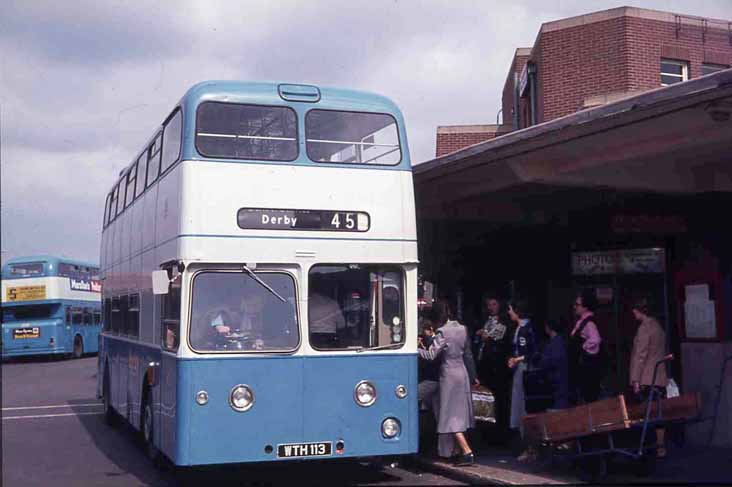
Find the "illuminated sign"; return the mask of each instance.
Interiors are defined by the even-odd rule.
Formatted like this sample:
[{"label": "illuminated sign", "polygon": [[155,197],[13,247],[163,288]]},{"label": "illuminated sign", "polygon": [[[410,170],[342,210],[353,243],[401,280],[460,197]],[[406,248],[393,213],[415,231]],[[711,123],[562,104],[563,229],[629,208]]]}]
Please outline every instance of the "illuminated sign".
[{"label": "illuminated sign", "polygon": [[79,291],[94,292],[101,293],[101,281],[96,280],[92,280],[76,279],[70,278],[69,281],[70,285],[70,289],[74,291]]},{"label": "illuminated sign", "polygon": [[238,211],[237,222],[240,228],[245,229],[299,230],[309,230],[347,232],[367,232],[370,227],[370,217],[366,212],[342,210],[318,210],[243,208]]},{"label": "illuminated sign", "polygon": [[31,286],[9,287],[6,290],[6,300],[9,302],[40,300],[46,299],[46,285],[38,285],[36,286]]}]

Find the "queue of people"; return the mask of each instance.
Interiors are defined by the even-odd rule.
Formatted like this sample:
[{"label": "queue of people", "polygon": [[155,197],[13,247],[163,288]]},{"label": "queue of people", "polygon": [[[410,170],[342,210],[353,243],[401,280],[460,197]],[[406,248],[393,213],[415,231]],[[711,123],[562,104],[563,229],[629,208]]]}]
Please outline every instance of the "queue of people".
[{"label": "queue of people", "polygon": [[[596,401],[605,395],[602,385],[609,368],[609,357],[595,315],[597,304],[594,292],[583,290],[577,293],[573,304],[575,320],[572,326],[565,328],[559,321],[547,320],[540,328],[532,322],[529,304],[520,298],[504,304],[495,294],[486,294],[482,301],[485,319],[470,336],[467,327],[457,321],[447,300],[440,300],[433,305],[430,316],[423,316],[419,348],[420,366],[419,400],[421,407],[432,411],[437,425],[439,456],[451,458],[459,465],[471,465],[475,458],[465,433],[474,426],[471,388],[482,384],[490,389],[494,397],[495,425],[483,429],[483,440],[488,435],[496,442],[520,441],[523,436],[521,418],[527,413],[564,409],[574,405]],[[654,381],[653,374],[656,363],[664,356],[665,336],[662,327],[650,314],[648,300],[643,298],[633,304],[633,315],[640,325],[634,340],[629,367],[629,380],[637,401],[646,400],[652,388],[662,395],[668,381],[664,368],[660,367]],[[665,456],[663,431],[657,430],[658,457]],[[518,457],[520,461],[531,461],[537,454],[528,446]]]}]

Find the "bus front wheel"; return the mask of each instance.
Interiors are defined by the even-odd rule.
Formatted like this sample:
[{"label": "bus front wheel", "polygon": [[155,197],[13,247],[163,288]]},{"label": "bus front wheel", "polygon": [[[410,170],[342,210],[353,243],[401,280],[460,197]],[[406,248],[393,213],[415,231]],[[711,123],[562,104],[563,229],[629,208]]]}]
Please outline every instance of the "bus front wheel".
[{"label": "bus front wheel", "polygon": [[74,340],[73,351],[73,358],[78,359],[82,357],[83,355],[84,350],[83,343],[83,339],[78,335],[77,334]]}]

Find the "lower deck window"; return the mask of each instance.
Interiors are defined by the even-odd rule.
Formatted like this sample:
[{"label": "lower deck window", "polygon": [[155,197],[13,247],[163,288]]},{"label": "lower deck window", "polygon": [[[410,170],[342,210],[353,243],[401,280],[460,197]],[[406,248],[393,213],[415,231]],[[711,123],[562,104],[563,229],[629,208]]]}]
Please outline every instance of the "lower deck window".
[{"label": "lower deck window", "polygon": [[2,317],[4,321],[25,320],[52,319],[57,313],[59,305],[55,304],[40,304],[38,305],[9,306],[3,309]]},{"label": "lower deck window", "polygon": [[196,274],[193,284],[190,326],[190,345],[197,352],[247,352],[292,351],[298,347],[299,339],[295,286],[293,278],[288,274],[277,272],[257,272],[256,275],[266,286],[245,272],[219,272],[207,271]]},{"label": "lower deck window", "polygon": [[309,275],[309,336],[311,345],[317,349],[341,349],[397,345],[404,342],[403,274],[397,267],[388,266],[349,264],[351,265],[317,265],[312,268]]}]

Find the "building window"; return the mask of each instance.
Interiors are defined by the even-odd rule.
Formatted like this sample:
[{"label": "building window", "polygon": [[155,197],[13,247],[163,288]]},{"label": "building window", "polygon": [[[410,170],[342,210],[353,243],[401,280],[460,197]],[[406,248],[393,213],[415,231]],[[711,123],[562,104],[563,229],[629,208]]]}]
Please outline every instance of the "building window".
[{"label": "building window", "polygon": [[689,69],[688,62],[665,59],[661,59],[661,85],[664,86],[688,80],[689,78]]},{"label": "building window", "polygon": [[706,75],[714,73],[723,70],[727,69],[731,66],[726,65],[709,63],[703,63],[701,69],[702,75]]}]

